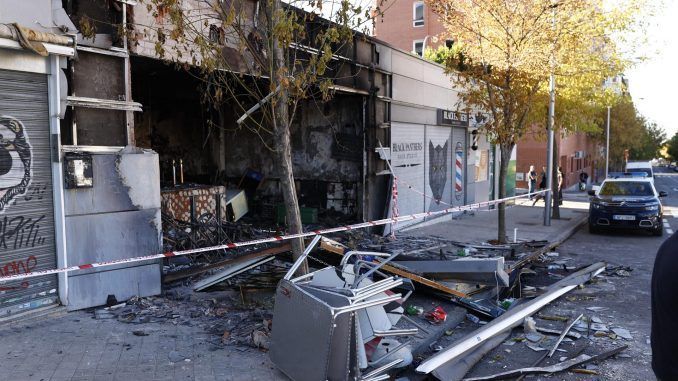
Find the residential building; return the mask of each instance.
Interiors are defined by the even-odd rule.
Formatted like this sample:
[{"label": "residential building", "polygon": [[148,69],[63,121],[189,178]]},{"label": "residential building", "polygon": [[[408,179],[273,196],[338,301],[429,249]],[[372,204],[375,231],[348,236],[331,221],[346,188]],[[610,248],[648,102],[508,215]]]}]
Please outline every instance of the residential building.
[{"label": "residential building", "polygon": [[[451,46],[453,39],[445,29],[437,15],[422,1],[398,1],[385,5],[384,15],[375,21],[374,35],[379,39],[397,48],[414,53],[421,56],[425,47],[435,47],[444,44]],[[586,170],[590,175],[595,173],[596,155],[596,146],[591,138],[581,133],[576,133],[561,138],[557,138],[557,142],[562,144],[559,163],[565,170],[565,181],[568,187],[574,184],[580,172]],[[533,131],[517,143],[516,158],[516,187],[528,188],[524,178],[531,164],[540,169],[545,164],[546,152],[546,142],[537,131]],[[619,92],[625,91],[627,80],[620,76],[607,80],[604,86]],[[512,179],[508,182],[510,190],[513,186]]]},{"label": "residential building", "polygon": [[[580,132],[555,134],[555,144],[558,150],[558,160],[553,164],[562,167],[564,185],[564,189],[575,189],[579,183],[579,177],[582,172],[588,173],[590,181],[602,180],[604,173],[604,159],[600,143],[588,133]],[[527,180],[530,166],[533,165],[539,177],[543,167],[546,167],[547,158],[546,151],[546,135],[542,128],[535,127],[521,139],[517,147],[516,180],[516,187],[527,189],[528,185]],[[538,178],[537,185],[540,183]]]},{"label": "residential building", "polygon": [[431,47],[437,47],[441,45],[451,46],[453,39],[447,35],[444,27],[437,16],[424,1],[416,0],[386,2],[384,6],[384,14],[375,20],[375,24],[373,34],[376,38],[389,44],[396,48],[422,56],[425,49]]}]

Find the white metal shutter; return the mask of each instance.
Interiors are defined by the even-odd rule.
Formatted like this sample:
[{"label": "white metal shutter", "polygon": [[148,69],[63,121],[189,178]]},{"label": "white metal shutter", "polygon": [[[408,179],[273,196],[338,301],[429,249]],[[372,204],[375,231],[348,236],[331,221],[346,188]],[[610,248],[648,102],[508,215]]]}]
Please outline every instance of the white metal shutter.
[{"label": "white metal shutter", "polygon": [[[398,179],[398,187],[397,208],[400,216],[424,212],[426,203],[426,197],[420,193],[426,192],[425,179],[425,126],[420,124],[398,123],[392,122],[391,127],[391,164]],[[420,222],[420,220],[400,222],[394,226],[396,230]],[[393,206],[391,201],[391,209]]]},{"label": "white metal shutter", "polygon": [[[0,70],[0,166],[0,275],[10,275],[39,270],[56,268],[55,236],[53,208],[47,75]],[[57,275],[49,275],[0,284],[0,317],[57,302]]]}]

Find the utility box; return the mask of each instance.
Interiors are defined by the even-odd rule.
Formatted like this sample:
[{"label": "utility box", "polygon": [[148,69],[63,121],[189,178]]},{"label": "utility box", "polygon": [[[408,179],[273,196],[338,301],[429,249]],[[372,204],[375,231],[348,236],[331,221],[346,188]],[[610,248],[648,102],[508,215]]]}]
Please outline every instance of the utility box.
[{"label": "utility box", "polygon": [[[162,248],[159,171],[158,155],[154,151],[128,147],[120,151],[95,151],[73,156],[78,158],[87,157],[91,160],[91,187],[67,188],[64,192],[65,220],[68,264],[84,264],[129,258],[159,253]],[[119,302],[135,296],[149,296],[161,293],[161,260],[131,262],[115,266],[76,271],[68,275],[68,295],[67,306],[70,311],[106,304],[108,295],[114,295]]]}]

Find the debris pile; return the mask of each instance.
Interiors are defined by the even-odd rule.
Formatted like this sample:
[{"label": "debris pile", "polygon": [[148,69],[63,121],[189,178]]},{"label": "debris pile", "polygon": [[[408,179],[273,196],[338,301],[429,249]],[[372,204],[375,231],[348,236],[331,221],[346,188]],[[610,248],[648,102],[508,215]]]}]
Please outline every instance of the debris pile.
[{"label": "debris pile", "polygon": [[204,297],[181,288],[170,289],[164,296],[155,297],[133,298],[126,302],[94,310],[94,319],[112,319],[129,324],[138,325],[141,329],[134,330],[133,334],[137,336],[148,336],[152,332],[145,328],[145,323],[161,323],[179,325],[199,326],[216,337],[211,344],[220,345],[234,345],[247,346],[266,349],[263,338],[255,336],[253,332],[261,332],[265,336],[269,336],[273,302],[272,297],[257,306],[243,305],[239,294],[235,292],[214,292]]},{"label": "debris pile", "polygon": [[[634,269],[597,263],[583,268],[576,267],[571,259],[549,250],[546,241],[521,242],[502,245],[457,242],[436,237],[380,237],[357,231],[348,231],[335,238],[315,236],[302,256],[292,264],[289,260],[290,245],[286,242],[229,253],[228,257],[204,258],[165,275],[165,282],[174,282],[175,289],[164,298],[141,298],[94,312],[98,318],[113,318],[132,324],[164,322],[202,326],[213,335],[215,344],[244,346],[266,351],[275,365],[293,380],[384,380],[394,376],[417,377],[414,373],[430,375],[441,380],[460,380],[489,353],[494,353],[489,362],[502,363],[502,370],[497,374],[469,379],[486,380],[522,377],[529,374],[546,374],[567,370],[579,373],[596,374],[595,362],[616,355],[626,348],[619,342],[632,340],[634,333],[606,319],[603,307],[591,306],[582,314],[544,312],[545,306],[563,296],[569,302],[594,299],[595,291],[611,286],[599,277],[627,277]],[[518,361],[512,366],[512,356],[526,357],[538,356],[531,364]],[[306,274],[295,273],[305,262],[311,270]],[[599,343],[584,353],[587,343]],[[251,230],[246,234],[257,235],[257,231]],[[213,298],[221,293],[229,297]]]}]

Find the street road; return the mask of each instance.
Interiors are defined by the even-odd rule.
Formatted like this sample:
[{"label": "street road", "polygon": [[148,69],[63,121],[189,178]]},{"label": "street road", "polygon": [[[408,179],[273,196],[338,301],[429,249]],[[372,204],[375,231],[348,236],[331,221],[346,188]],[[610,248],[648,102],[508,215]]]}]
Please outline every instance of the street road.
[{"label": "street road", "polygon": [[649,343],[651,324],[651,314],[650,287],[653,265],[657,250],[662,243],[666,239],[678,229],[678,172],[655,167],[655,186],[658,191],[666,191],[669,195],[662,199],[664,210],[664,237],[656,237],[644,232],[625,232],[591,235],[583,228],[558,249],[562,254],[573,257],[578,265],[598,261],[605,261],[609,264],[628,266],[633,269],[629,277],[619,277],[609,278],[614,288],[603,288],[595,296],[593,304],[611,309],[600,314],[612,316],[607,322],[619,325],[633,332],[633,341],[618,341],[631,345],[628,353],[633,357],[607,361],[600,366],[604,373],[609,372],[606,379],[625,380],[653,380],[654,376],[650,367],[651,351]]},{"label": "street road", "polygon": [[[678,173],[664,168],[656,168],[655,185],[658,191],[667,191],[669,196],[662,199],[665,215],[665,231],[663,237],[657,237],[645,232],[614,232],[591,235],[585,225],[555,251],[559,252],[558,260],[573,258],[569,263],[577,267],[601,261],[617,266],[621,265],[631,267],[630,276],[609,276],[601,279],[598,283],[590,284],[547,306],[541,314],[574,317],[581,313],[588,317],[594,316],[609,328],[617,327],[629,330],[634,339],[626,340],[621,338],[597,337],[590,343],[583,338],[563,347],[569,351],[559,356],[566,356],[586,346],[585,353],[594,354],[625,344],[630,346],[622,356],[602,362],[595,370],[599,375],[588,375],[572,373],[560,373],[554,378],[560,380],[655,380],[651,367],[651,351],[650,344],[651,314],[650,285],[655,255],[661,243],[678,229]],[[485,375],[522,366],[530,366],[541,353],[523,350],[517,345],[508,347],[501,345],[472,370],[471,375]],[[603,307],[603,311],[593,312],[588,307]],[[537,325],[549,323],[537,318]],[[541,379],[535,376],[527,379]]]}]

